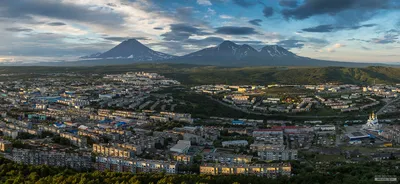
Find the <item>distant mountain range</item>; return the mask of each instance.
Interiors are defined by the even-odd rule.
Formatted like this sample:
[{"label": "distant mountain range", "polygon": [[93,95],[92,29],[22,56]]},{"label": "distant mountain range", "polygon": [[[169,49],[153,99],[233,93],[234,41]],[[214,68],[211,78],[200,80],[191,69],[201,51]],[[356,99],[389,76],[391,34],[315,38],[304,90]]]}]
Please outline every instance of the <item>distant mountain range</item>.
[{"label": "distant mountain range", "polygon": [[282,47],[275,45],[269,45],[265,46],[259,50],[257,50],[247,44],[239,45],[231,41],[225,41],[214,47],[207,48],[182,56],[176,56],[152,50],[135,39],[129,39],[124,41],[110,50],[103,53],[97,53],[90,55],[81,57],[79,61],[69,62],[51,62],[30,64],[30,65],[49,66],[86,66],[109,65],[116,65],[138,63],[179,63],[203,65],[232,66],[331,66],[354,67],[377,66],[389,66],[385,64],[374,63],[342,62],[321,60],[298,56]]}]

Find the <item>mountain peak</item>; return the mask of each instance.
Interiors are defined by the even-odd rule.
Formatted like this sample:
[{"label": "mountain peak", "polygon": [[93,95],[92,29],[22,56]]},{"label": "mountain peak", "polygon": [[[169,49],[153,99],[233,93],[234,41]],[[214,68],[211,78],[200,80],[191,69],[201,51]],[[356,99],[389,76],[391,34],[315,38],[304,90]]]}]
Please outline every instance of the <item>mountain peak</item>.
[{"label": "mountain peak", "polygon": [[218,45],[221,46],[237,46],[237,44],[231,41],[227,40],[225,41],[224,41],[220,44]]},{"label": "mountain peak", "polygon": [[153,61],[160,60],[169,59],[173,58],[173,56],[159,52],[153,50],[144,45],[137,40],[132,38],[124,41],[116,46],[110,50],[101,54],[92,55],[81,58],[87,59],[85,58],[92,58],[113,59],[131,59],[137,61]]},{"label": "mountain peak", "polygon": [[133,38],[125,40],[122,42],[135,43],[140,43],[141,44],[137,39]]},{"label": "mountain peak", "polygon": [[278,56],[276,57],[289,56],[295,56],[295,54],[278,45],[266,45],[268,46],[264,46],[261,50],[260,53],[267,53],[271,56],[273,57]]}]

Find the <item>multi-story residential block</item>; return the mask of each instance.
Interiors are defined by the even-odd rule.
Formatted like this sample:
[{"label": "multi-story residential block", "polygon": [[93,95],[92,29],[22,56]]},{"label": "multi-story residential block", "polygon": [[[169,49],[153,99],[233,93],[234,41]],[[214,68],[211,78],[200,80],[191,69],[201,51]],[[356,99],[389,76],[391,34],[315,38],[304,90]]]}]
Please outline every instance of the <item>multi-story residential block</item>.
[{"label": "multi-story residential block", "polygon": [[136,155],[140,155],[142,153],[142,149],[141,146],[137,145],[122,143],[124,144],[114,143],[116,144],[111,144],[114,146],[126,149],[133,151]]},{"label": "multi-story residential block", "polygon": [[200,166],[200,173],[202,174],[215,175],[237,175],[241,174],[246,175],[252,175],[272,177],[281,176],[281,175],[290,176],[292,167],[291,167],[290,163],[276,164],[256,164],[252,165],[246,164],[207,164],[209,163]]},{"label": "multi-story residential block", "polygon": [[246,155],[228,154],[210,153],[211,154],[204,155],[203,159],[204,161],[213,162],[224,163],[231,164],[229,163],[242,164],[246,164],[251,162],[253,157],[251,156]]},{"label": "multi-story residential block", "polygon": [[54,134],[59,134],[63,132],[64,130],[64,128],[63,128],[52,126],[38,125],[39,130],[44,131],[50,132]]},{"label": "multi-story residential block", "polygon": [[99,135],[88,131],[80,130],[79,129],[78,134],[79,136],[83,136],[88,137],[95,141],[99,141],[100,139],[100,137],[98,136]]},{"label": "multi-story residential block", "polygon": [[69,133],[63,132],[65,133],[60,133],[60,137],[62,137],[68,139],[72,145],[74,145],[78,147],[86,147],[87,145],[87,138],[85,137],[81,137],[71,133]]},{"label": "multi-story residential block", "polygon": [[13,118],[7,117],[5,118],[4,119],[4,120],[10,123],[12,123],[18,126],[30,129],[32,129],[32,122],[28,121],[21,121]]},{"label": "multi-story residential block", "polygon": [[61,167],[66,167],[75,169],[79,170],[90,169],[92,164],[91,157],[90,153],[70,153],[54,151],[49,152],[45,151],[41,151],[25,149],[13,149],[12,154],[12,161],[22,164],[39,165],[45,165]]},{"label": "multi-story residential block", "polygon": [[226,147],[237,146],[246,146],[248,145],[248,141],[246,140],[235,140],[231,141],[223,141],[222,143],[222,147]]},{"label": "multi-story residential block", "polygon": [[170,174],[177,174],[177,162],[173,161],[150,160],[142,159],[133,159],[106,157],[96,157],[96,161],[94,165],[94,169],[102,171],[109,170],[116,172],[121,172],[144,173],[160,173],[164,172]]},{"label": "multi-story residential block", "polygon": [[297,160],[298,156],[298,151],[296,150],[283,150],[269,149],[265,149],[267,150],[258,151],[258,156],[259,156],[261,160],[271,161],[275,161],[282,160],[280,161],[293,160]]},{"label": "multi-story residential block", "polygon": [[0,140],[0,151],[3,152],[11,152],[12,150],[12,143],[10,141],[4,140]]},{"label": "multi-story residential block", "polygon": [[0,131],[4,134],[3,135],[7,137],[11,137],[12,139],[16,139],[18,137],[19,131],[17,130],[4,127],[2,127],[1,129],[0,127]]},{"label": "multi-story residential block", "polygon": [[172,155],[174,160],[178,162],[184,163],[185,164],[189,164],[193,162],[193,156],[191,155],[181,154],[175,153]]},{"label": "multi-story residential block", "polygon": [[93,153],[97,153],[105,156],[118,157],[126,158],[130,158],[134,157],[135,153],[134,151],[126,148],[118,147],[110,145],[104,144],[93,144]]}]

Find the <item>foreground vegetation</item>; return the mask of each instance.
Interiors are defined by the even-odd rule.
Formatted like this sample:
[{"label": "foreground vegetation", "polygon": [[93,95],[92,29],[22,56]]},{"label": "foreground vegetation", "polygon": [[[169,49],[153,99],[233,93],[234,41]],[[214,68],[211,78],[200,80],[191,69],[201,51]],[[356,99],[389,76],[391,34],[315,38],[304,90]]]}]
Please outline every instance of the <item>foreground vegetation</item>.
[{"label": "foreground vegetation", "polygon": [[49,184],[53,183],[62,184],[95,184],[100,183],[109,184],[107,183],[118,184],[128,183],[137,184],[145,184],[149,183],[158,184],[189,184],[193,183],[228,184],[246,183],[259,184],[263,183],[274,184],[282,183],[320,184],[324,183],[333,184],[343,183],[358,184],[363,184],[374,183],[374,175],[400,175],[399,166],[392,163],[383,163],[373,162],[361,164],[332,164],[324,169],[318,169],[295,162],[292,164],[294,176],[290,178],[284,177],[273,179],[261,177],[240,175],[236,176],[231,176],[221,175],[217,176],[199,175],[170,175],[161,173],[157,174],[137,174],[127,173],[105,172],[93,171],[89,172],[78,172],[73,170],[62,168],[57,168],[45,166],[32,166],[16,164],[3,158],[0,158],[0,183],[12,184],[13,183],[18,184],[22,183],[33,184]]},{"label": "foreground vegetation", "polygon": [[[38,74],[64,72],[73,72],[85,74],[90,73],[118,73],[132,71],[156,72],[171,78],[176,79],[187,85],[210,84],[258,84],[262,85],[275,83],[286,84],[310,84],[333,83],[368,84],[381,83],[400,83],[400,68],[390,67],[381,67],[381,66],[361,68],[329,67],[251,67],[237,68],[227,67],[205,66],[182,64],[139,64],[112,66],[78,67],[1,67],[0,74],[7,74],[12,73],[23,74],[29,77],[33,77],[33,73]],[[7,79],[7,77],[2,77],[2,79]]]}]

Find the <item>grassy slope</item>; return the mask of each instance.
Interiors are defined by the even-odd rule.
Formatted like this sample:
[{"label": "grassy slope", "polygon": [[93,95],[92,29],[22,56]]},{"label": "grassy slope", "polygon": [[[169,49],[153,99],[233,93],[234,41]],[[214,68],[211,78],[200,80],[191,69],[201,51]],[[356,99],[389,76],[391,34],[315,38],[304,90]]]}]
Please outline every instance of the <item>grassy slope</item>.
[{"label": "grassy slope", "polygon": [[130,65],[110,66],[82,67],[1,67],[0,74],[7,73],[16,73],[20,74],[25,73],[44,73],[65,72],[90,73],[118,73],[132,71],[137,71],[156,72],[181,81],[185,84],[190,84],[194,85],[199,84],[223,83],[230,84],[269,84],[273,83],[292,84],[318,84],[330,82],[335,83],[373,84],[374,83],[400,83],[400,68],[388,67],[347,68],[341,67],[324,67],[320,68],[314,67],[253,67],[235,68],[227,67],[205,66],[182,64],[134,64]]}]

